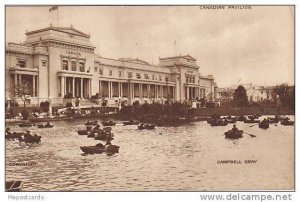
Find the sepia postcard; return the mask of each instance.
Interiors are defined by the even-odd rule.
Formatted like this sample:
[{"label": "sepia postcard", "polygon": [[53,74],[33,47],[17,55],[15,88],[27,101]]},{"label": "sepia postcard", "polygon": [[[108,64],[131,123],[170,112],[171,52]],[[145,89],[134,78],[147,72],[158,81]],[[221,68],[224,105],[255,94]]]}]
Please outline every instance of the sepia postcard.
[{"label": "sepia postcard", "polygon": [[144,191],[295,191],[295,6],[285,5],[189,5],[156,5],[114,6],[92,5],[5,5],[5,188],[6,192],[28,191],[39,192]]}]

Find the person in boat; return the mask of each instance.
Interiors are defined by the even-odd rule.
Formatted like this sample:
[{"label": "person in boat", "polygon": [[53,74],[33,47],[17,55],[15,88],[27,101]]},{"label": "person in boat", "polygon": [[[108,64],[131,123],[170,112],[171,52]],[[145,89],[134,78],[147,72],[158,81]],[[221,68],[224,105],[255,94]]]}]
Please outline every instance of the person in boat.
[{"label": "person in boat", "polygon": [[45,126],[49,127],[50,126],[52,125],[48,122],[50,121],[48,121]]},{"label": "person in boat", "polygon": [[234,123],[232,130],[231,128],[232,133],[233,132],[237,132],[238,130],[238,129]]},{"label": "person in boat", "polygon": [[268,123],[268,121],[265,117],[261,122],[262,123]]},{"label": "person in boat", "polygon": [[5,132],[7,133],[5,134],[11,134],[10,129],[11,128],[7,127]]},{"label": "person in boat", "polygon": [[108,139],[107,138],[105,146],[110,145],[112,145],[110,140]]},{"label": "person in boat", "polygon": [[94,127],[93,131],[96,131],[100,129],[100,125],[98,124]]}]

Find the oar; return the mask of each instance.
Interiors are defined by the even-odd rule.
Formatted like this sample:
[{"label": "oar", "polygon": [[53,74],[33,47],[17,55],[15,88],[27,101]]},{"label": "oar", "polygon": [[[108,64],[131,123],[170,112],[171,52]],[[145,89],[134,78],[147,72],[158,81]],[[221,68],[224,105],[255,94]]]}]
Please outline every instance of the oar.
[{"label": "oar", "polygon": [[259,124],[260,123],[256,123],[256,124],[251,125],[248,127],[252,127]]},{"label": "oar", "polygon": [[244,133],[252,137],[257,137],[255,135],[247,133],[243,131],[243,133]]}]

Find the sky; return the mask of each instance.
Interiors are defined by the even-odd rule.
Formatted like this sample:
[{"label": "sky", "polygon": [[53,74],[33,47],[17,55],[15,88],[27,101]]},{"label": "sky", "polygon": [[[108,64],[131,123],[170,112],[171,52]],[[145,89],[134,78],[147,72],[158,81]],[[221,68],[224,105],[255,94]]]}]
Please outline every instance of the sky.
[{"label": "sky", "polygon": [[138,58],[157,65],[160,57],[168,57],[188,54],[197,59],[197,63],[200,67],[200,74],[205,75],[212,74],[219,87],[228,87],[232,85],[251,83],[257,85],[275,85],[283,83],[294,85],[294,9],[287,6],[253,6],[249,9],[205,9],[198,6],[59,6],[57,11],[49,12],[50,6],[28,7],[16,7],[6,6],[6,42],[23,42],[26,37],[25,32],[47,27],[52,23],[55,26],[67,27],[72,25],[77,29],[91,35],[91,43],[97,47],[96,52],[105,57],[117,59],[122,58]]}]

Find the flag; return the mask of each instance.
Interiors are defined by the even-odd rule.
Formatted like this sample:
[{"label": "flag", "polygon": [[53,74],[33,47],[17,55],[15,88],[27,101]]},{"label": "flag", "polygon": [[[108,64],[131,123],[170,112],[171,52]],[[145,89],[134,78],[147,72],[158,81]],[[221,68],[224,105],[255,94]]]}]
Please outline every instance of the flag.
[{"label": "flag", "polygon": [[52,6],[49,10],[49,12],[53,12],[51,11],[56,10],[58,9],[58,6]]}]

